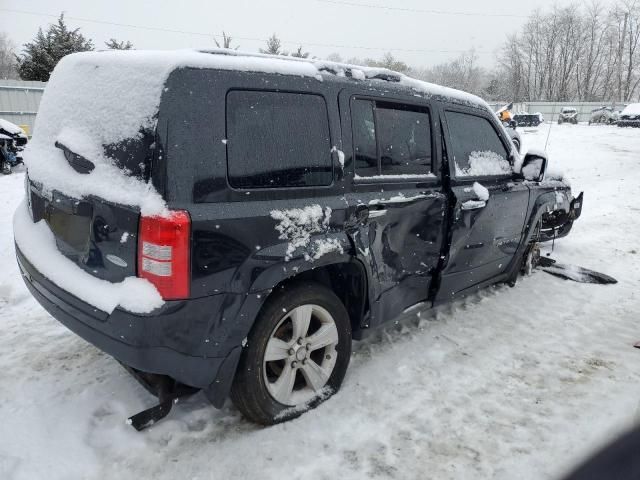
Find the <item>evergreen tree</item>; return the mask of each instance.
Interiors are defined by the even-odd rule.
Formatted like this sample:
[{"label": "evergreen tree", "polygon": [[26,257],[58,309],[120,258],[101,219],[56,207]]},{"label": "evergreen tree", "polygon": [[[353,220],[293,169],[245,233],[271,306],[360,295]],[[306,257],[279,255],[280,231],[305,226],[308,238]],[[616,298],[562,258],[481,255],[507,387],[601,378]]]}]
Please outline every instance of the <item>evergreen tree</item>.
[{"label": "evergreen tree", "polygon": [[110,49],[117,50],[129,50],[133,49],[133,44],[129,41],[120,41],[120,42],[113,38],[112,37],[109,41],[105,42],[106,47]]},{"label": "evergreen tree", "polygon": [[266,41],[266,49],[260,49],[260,52],[264,54],[279,55],[287,55],[287,53],[281,50],[281,42],[279,38],[278,38],[275,33]]},{"label": "evergreen tree", "polygon": [[19,76],[24,80],[48,81],[51,73],[59,61],[66,55],[73,53],[93,50],[93,44],[91,39],[87,39],[79,32],[79,28],[70,30],[64,21],[64,14],[61,14],[56,24],[50,25],[45,34],[40,27],[37,34],[33,41],[24,45],[23,54],[17,58]]}]

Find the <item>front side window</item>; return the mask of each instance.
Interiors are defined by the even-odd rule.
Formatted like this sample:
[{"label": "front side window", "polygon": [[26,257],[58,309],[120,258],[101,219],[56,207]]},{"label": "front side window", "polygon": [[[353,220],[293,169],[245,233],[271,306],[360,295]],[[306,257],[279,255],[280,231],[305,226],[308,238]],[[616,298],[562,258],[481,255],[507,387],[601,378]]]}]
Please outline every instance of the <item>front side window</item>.
[{"label": "front side window", "polygon": [[463,113],[448,111],[445,114],[451,140],[451,145],[449,151],[449,161],[453,162],[456,177],[475,176],[510,175],[512,171],[508,160],[509,154],[497,133],[488,119],[479,116]]},{"label": "front side window", "polygon": [[379,175],[395,176],[410,175],[429,175],[432,170],[432,155],[430,115],[426,109],[412,106],[358,99],[353,101],[351,109],[355,155],[355,174],[360,177],[367,177]]},{"label": "front side window", "polygon": [[263,91],[230,91],[226,98],[227,120],[227,157],[229,183],[236,188],[260,188],[322,186],[331,185],[333,177],[330,138],[326,102],[320,95]]}]

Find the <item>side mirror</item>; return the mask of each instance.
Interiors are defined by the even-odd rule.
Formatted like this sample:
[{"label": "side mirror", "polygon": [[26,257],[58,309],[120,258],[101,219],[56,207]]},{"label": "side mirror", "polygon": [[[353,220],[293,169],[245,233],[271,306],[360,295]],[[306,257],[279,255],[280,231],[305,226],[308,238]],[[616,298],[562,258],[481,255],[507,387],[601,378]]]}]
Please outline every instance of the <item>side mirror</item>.
[{"label": "side mirror", "polygon": [[525,180],[541,182],[544,178],[547,165],[547,158],[541,154],[529,153],[524,158],[521,171]]}]

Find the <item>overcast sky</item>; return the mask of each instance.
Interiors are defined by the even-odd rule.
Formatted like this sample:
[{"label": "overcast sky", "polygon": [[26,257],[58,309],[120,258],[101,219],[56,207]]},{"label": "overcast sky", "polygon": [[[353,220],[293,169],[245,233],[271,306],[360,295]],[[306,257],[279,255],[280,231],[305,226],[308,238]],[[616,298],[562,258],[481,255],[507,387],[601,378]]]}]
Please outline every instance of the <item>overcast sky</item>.
[{"label": "overcast sky", "polygon": [[[463,51],[475,48],[483,65],[492,66],[497,51],[507,34],[516,31],[526,20],[526,16],[537,7],[550,8],[554,3],[561,6],[569,5],[572,0],[530,0],[526,2],[498,0],[450,0],[437,2],[414,0],[277,0],[269,1],[229,0],[224,2],[195,0],[165,1],[120,0],[100,1],[73,0],[0,0],[1,31],[5,31],[18,49],[32,39],[40,26],[45,27],[63,10],[71,27],[80,27],[83,34],[92,39],[97,48],[103,47],[105,41],[112,37],[130,41],[138,48],[158,49],[214,46],[212,34],[220,35],[223,30],[234,37],[234,44],[247,51],[257,51],[274,31],[281,38],[286,49],[292,50],[301,44],[305,51],[322,58],[337,51],[344,58],[379,58],[386,50],[413,66],[428,66],[454,58]],[[611,4],[614,0],[602,0],[602,4]]]}]

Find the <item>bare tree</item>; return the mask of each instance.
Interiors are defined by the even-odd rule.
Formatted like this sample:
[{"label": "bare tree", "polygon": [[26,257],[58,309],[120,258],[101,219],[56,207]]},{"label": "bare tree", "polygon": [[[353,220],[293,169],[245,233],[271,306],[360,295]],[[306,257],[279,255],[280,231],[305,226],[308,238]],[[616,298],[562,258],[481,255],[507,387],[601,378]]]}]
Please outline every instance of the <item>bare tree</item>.
[{"label": "bare tree", "polygon": [[462,54],[457,58],[449,62],[442,63],[426,69],[418,70],[412,70],[412,74],[420,79],[441,85],[481,95],[489,83],[487,72],[477,65],[478,56],[473,49]]},{"label": "bare tree", "polygon": [[302,50],[302,46],[300,46],[296,51],[291,53],[292,58],[293,57],[302,58],[308,58],[310,54],[309,52],[303,52]]},{"label": "bare tree", "polygon": [[223,30],[222,35],[222,43],[221,45],[215,37],[214,36],[214,41],[216,45],[218,48],[231,49],[238,50],[239,46],[232,47],[231,44],[232,40],[231,36],[226,34]]},{"label": "bare tree", "polygon": [[364,63],[368,66],[386,68],[395,71],[404,73],[409,71],[409,67],[406,63],[395,58],[391,52],[386,52],[380,60],[370,59],[365,59]]},{"label": "bare tree", "polygon": [[637,94],[640,84],[640,3],[636,0],[621,0],[606,11],[597,1],[582,7],[573,5],[544,12],[540,10],[534,11],[518,34],[507,38],[498,59],[503,75],[498,81],[501,90],[508,89],[510,99],[564,101],[578,100],[589,101],[631,101]]},{"label": "bare tree", "polygon": [[330,54],[326,57],[326,60],[334,62],[341,63],[343,62],[343,58],[342,57],[339,53],[335,52]]},{"label": "bare tree", "polygon": [[0,32],[0,79],[19,79],[15,56],[15,47],[5,32]]}]

